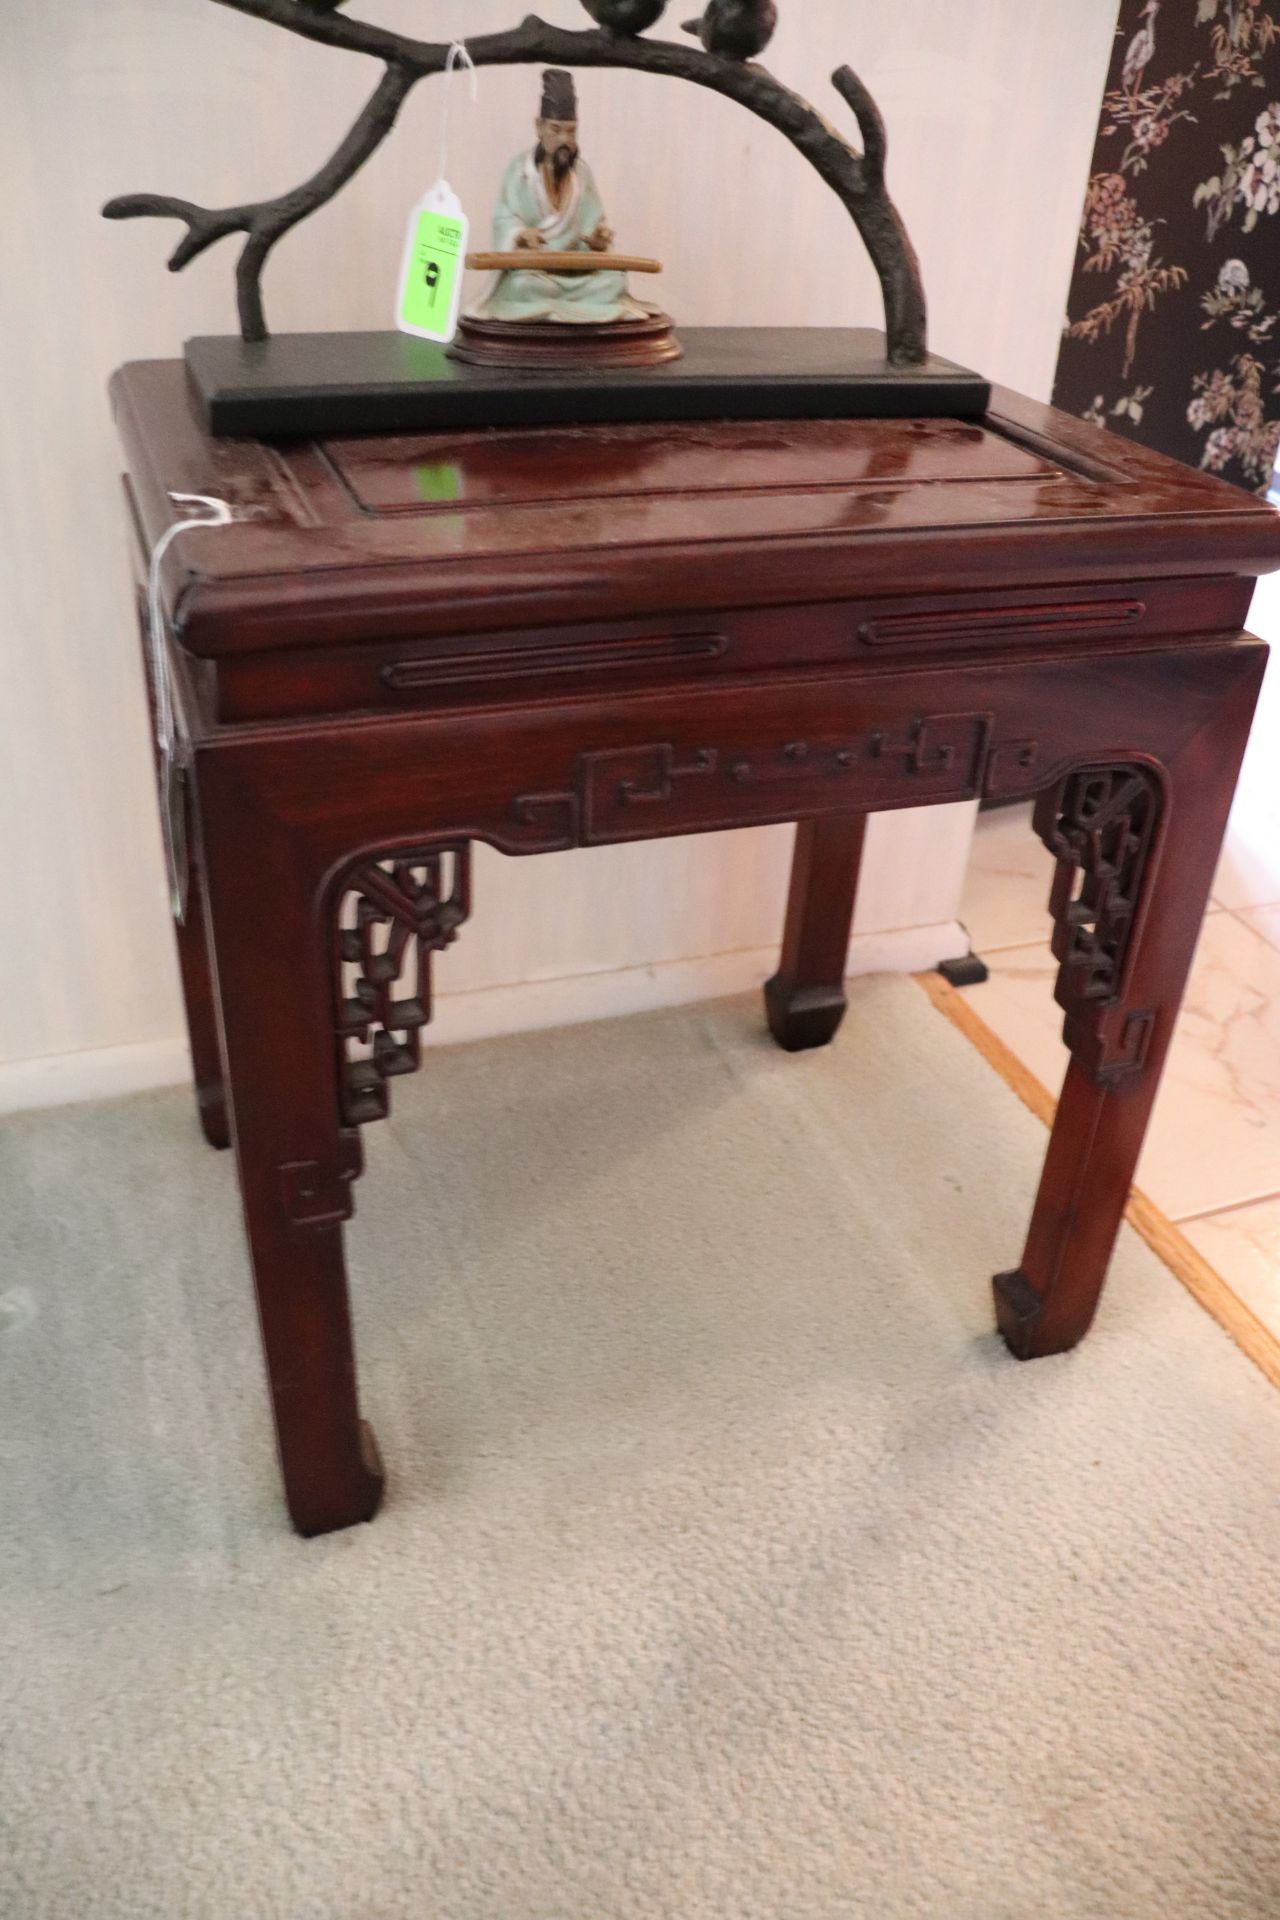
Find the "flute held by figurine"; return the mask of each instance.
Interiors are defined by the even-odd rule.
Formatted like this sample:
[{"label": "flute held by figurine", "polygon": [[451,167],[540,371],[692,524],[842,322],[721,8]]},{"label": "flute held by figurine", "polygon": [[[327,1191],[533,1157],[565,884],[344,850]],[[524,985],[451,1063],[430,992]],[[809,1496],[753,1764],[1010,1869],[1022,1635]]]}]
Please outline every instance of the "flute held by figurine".
[{"label": "flute held by figurine", "polygon": [[466,257],[466,267],[481,271],[535,271],[559,274],[606,271],[657,274],[663,271],[661,262],[649,258],[588,251],[554,251],[547,249],[524,248],[511,252],[470,252]]}]

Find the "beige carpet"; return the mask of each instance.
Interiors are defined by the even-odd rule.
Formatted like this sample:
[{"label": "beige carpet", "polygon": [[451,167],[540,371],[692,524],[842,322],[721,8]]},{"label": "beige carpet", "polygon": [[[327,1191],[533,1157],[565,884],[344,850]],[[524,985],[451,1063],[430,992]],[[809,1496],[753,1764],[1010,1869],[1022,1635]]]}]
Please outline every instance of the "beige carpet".
[{"label": "beige carpet", "polygon": [[766,1044],[754,1003],[736,1002],[435,1054],[370,1146],[352,1242],[366,1400],[392,1470],[389,1504],[374,1526],[308,1545],[289,1535],[278,1498],[230,1165],[202,1149],[180,1094],[15,1118],[0,1131],[0,1912],[10,1920],[916,1920],[1229,1920],[1280,1913],[1280,1398],[1129,1232],[1094,1336],[1072,1357],[1019,1368],[991,1334],[988,1275],[1017,1257],[1045,1133],[911,981],[864,981],[835,1050],[792,1060]]}]

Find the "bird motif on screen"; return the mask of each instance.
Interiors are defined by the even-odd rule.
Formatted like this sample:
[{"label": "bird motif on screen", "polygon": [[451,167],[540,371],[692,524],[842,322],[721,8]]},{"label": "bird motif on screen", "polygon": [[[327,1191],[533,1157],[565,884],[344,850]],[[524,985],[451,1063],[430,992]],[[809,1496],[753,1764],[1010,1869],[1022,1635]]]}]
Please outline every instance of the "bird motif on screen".
[{"label": "bird motif on screen", "polygon": [[586,10],[599,25],[616,34],[637,36],[655,23],[664,11],[668,0],[581,0]]},{"label": "bird motif on screen", "polygon": [[1134,35],[1127,52],[1122,72],[1122,88],[1131,97],[1139,91],[1147,68],[1153,60],[1156,49],[1156,19],[1159,12],[1160,0],[1147,0],[1143,10],[1143,23]]},{"label": "bird motif on screen", "polygon": [[769,43],[778,25],[778,12],[773,0],[710,0],[702,19],[685,23],[685,30],[700,38],[705,48],[711,53],[742,61],[753,60]]}]

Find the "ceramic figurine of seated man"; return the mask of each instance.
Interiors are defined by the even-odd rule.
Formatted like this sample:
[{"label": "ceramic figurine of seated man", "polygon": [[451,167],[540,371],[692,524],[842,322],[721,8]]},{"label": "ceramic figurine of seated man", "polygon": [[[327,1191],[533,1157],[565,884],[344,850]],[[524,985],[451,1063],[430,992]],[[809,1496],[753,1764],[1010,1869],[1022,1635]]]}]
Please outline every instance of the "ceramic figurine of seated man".
[{"label": "ceramic figurine of seated man", "polygon": [[557,274],[538,269],[533,258],[541,250],[609,252],[613,239],[592,172],[579,154],[576,89],[571,73],[552,69],[545,73],[541,114],[535,123],[538,139],[535,149],[517,156],[507,169],[494,219],[494,249],[499,252],[529,251],[530,268],[501,272],[489,293],[468,315],[480,321],[522,322],[560,322],[597,325],[648,319],[659,311],[631,296],[625,274],[608,269],[587,273]]}]

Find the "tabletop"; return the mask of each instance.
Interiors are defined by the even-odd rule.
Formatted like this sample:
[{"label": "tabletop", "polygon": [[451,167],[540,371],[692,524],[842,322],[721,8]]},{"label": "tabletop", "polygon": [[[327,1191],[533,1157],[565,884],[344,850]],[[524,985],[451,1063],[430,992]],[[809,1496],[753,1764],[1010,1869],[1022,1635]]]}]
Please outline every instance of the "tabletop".
[{"label": "tabletop", "polygon": [[[1037,584],[1219,580],[1225,587],[1203,619],[1206,628],[1242,624],[1253,577],[1280,566],[1280,513],[1232,486],[1043,405],[999,389],[983,421],[910,419],[495,430],[273,444],[210,439],[199,420],[179,361],[134,363],[115,376],[112,396],[129,463],[142,543],[154,542],[174,517],[169,491],[215,493],[237,512],[234,527],[189,533],[167,559],[163,583],[167,609],[188,651],[212,657],[310,645],[499,631],[536,624],[586,623],[677,610],[759,609],[890,596],[997,592]],[[1149,603],[1137,624],[1160,625]]]}]

